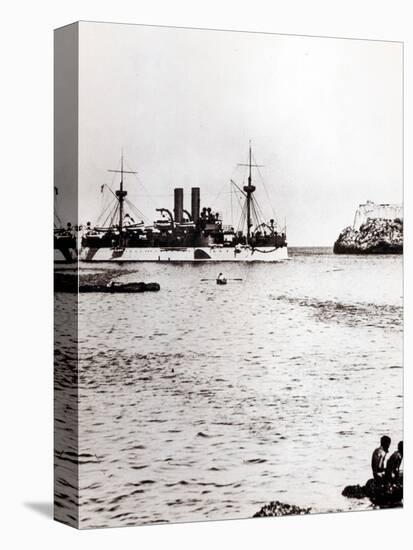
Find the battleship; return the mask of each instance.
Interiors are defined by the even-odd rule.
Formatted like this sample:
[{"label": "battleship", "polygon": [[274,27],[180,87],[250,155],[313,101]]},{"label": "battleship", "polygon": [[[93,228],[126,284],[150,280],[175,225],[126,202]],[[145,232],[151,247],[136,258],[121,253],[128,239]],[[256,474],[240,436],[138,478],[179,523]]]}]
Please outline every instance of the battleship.
[{"label": "battleship", "polygon": [[199,187],[191,187],[191,210],[184,209],[184,188],[174,188],[174,205],[173,212],[167,208],[157,208],[160,217],[150,225],[135,220],[125,207],[132,205],[128,199],[124,183],[125,174],[135,173],[124,169],[123,155],[122,153],[120,170],[108,170],[120,175],[119,187],[113,194],[113,205],[106,218],[107,224],[92,226],[89,221],[82,232],[79,256],[81,262],[122,262],[126,261],[153,262],[276,262],[288,259],[288,252],[285,227],[281,228],[274,218],[264,222],[261,210],[254,195],[256,188],[252,180],[253,169],[260,166],[253,163],[250,143],[248,163],[239,165],[248,168],[247,184],[240,186],[230,180],[240,198],[241,214],[237,229],[230,225],[224,225],[221,214],[215,211],[209,206],[201,206],[201,192]]},{"label": "battleship", "polygon": [[77,232],[77,228],[72,226],[69,221],[65,227],[60,219],[57,202],[58,190],[56,186],[54,189],[55,194],[54,217],[54,261],[58,263],[60,262],[69,263],[76,262],[77,258],[77,240],[76,236]]}]

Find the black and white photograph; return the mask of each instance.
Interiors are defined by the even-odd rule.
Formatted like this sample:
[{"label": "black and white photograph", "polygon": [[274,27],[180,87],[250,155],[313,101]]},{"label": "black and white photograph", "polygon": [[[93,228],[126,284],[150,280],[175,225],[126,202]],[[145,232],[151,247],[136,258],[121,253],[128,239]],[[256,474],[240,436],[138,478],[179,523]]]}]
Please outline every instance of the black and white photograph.
[{"label": "black and white photograph", "polygon": [[55,345],[54,384],[55,412],[54,519],[81,529],[374,510],[403,507],[403,42],[80,21],[55,30],[54,253]]}]

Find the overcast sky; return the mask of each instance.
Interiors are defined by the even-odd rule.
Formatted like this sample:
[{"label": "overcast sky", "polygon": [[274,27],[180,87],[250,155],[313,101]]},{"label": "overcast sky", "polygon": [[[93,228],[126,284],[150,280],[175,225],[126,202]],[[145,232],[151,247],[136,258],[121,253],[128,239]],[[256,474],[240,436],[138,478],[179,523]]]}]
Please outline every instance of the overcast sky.
[{"label": "overcast sky", "polygon": [[[115,24],[81,23],[79,57],[79,214],[81,222],[96,221],[105,200],[100,188],[103,183],[114,186],[117,181],[107,170],[118,167],[122,147],[128,168],[138,172],[138,176],[128,176],[125,180],[129,198],[151,221],[157,217],[155,207],[173,208],[173,187],[185,187],[185,208],[190,209],[190,187],[201,187],[201,206],[210,206],[223,213],[225,223],[231,223],[230,177],[242,185],[244,173],[236,164],[246,161],[249,138],[252,142],[256,161],[265,166],[260,170],[279,221],[287,220],[289,245],[331,245],[343,227],[352,223],[356,206],[369,199],[378,202],[402,202],[402,45],[397,43],[154,27]],[[272,209],[257,173],[257,197],[268,217],[272,217]]]}]

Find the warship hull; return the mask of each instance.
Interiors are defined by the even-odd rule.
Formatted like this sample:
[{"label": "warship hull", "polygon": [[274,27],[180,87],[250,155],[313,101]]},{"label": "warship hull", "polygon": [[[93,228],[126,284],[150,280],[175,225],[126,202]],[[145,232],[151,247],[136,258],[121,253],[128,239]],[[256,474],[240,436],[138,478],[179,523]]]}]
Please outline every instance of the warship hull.
[{"label": "warship hull", "polygon": [[103,247],[99,248],[85,247],[80,250],[80,261],[85,262],[276,262],[283,261],[288,259],[288,251],[287,246],[277,248],[271,247],[259,247],[255,248],[248,246],[243,246],[238,248],[230,247],[210,246],[212,247],[173,247],[167,248],[151,247],[133,248],[135,247],[115,248],[109,248]]}]

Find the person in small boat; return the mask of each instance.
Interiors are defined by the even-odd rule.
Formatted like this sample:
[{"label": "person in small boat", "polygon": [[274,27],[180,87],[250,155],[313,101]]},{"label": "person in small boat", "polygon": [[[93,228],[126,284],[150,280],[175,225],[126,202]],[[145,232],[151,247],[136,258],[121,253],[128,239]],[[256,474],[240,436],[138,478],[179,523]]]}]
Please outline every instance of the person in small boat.
[{"label": "person in small boat", "polygon": [[217,278],[217,282],[220,281],[224,281],[225,279],[222,273],[219,273],[219,274]]},{"label": "person in small boat", "polygon": [[400,470],[403,459],[403,441],[399,441],[397,450],[390,456],[387,462],[385,476],[388,481],[392,482],[400,480],[401,474]]},{"label": "person in small boat", "polygon": [[371,464],[374,480],[379,483],[384,481],[386,471],[385,464],[385,460],[390,447],[391,440],[389,436],[385,435],[381,437],[380,443],[380,447],[376,448],[373,452],[372,457]]}]

